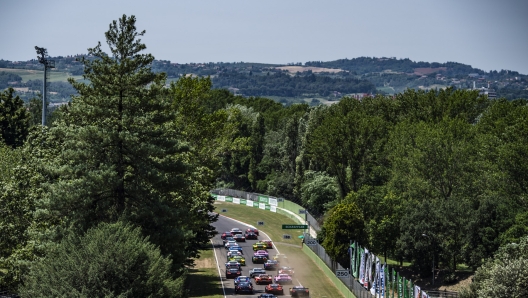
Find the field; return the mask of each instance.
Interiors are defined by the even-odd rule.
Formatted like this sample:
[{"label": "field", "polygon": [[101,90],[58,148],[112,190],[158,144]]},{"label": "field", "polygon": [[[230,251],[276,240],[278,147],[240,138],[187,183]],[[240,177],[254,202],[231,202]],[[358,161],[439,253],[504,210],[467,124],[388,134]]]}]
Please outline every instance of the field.
[{"label": "field", "polygon": [[[44,71],[31,70],[23,69],[16,69],[0,68],[0,71],[3,71],[19,75],[24,83],[30,80],[42,80]],[[66,82],[68,77],[72,77],[77,80],[82,78],[82,76],[72,76],[65,72],[51,71],[49,74],[49,82],[59,82],[61,81]]]},{"label": "field", "polygon": [[[259,229],[268,234],[273,241],[281,254],[285,254],[288,258],[288,264],[295,269],[295,277],[300,280],[302,284],[310,288],[311,298],[332,298],[343,297],[337,289],[310,258],[301,251],[301,239],[297,238],[302,234],[303,230],[282,230],[282,224],[298,223],[292,219],[283,215],[246,206],[222,202],[215,202],[216,211],[223,215],[257,226],[257,221],[264,221],[264,226],[258,226]],[[219,284],[219,278],[214,257],[211,250],[204,250],[201,257],[197,261],[197,265],[193,270],[189,279],[190,291],[191,289],[190,297],[209,297],[213,298],[220,297],[222,291]],[[208,286],[202,286],[198,289],[193,288],[191,284],[195,284],[199,281],[202,283],[207,280]],[[284,234],[290,234],[292,239],[282,239]],[[221,212],[224,208],[227,212]],[[218,288],[214,287],[218,284]]]}]

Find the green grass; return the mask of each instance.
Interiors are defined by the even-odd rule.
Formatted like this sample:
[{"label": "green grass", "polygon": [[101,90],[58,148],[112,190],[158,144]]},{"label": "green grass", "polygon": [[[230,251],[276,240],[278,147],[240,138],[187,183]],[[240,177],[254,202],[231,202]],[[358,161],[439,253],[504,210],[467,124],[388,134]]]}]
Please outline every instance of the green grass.
[{"label": "green grass", "polygon": [[[303,233],[303,230],[282,230],[282,224],[297,224],[298,222],[284,215],[247,206],[217,201],[215,205],[216,212],[255,226],[268,235],[273,240],[276,247],[281,254],[285,254],[288,258],[288,265],[295,269],[294,282],[299,283],[309,288],[311,293],[310,297],[315,298],[325,298],[344,297],[330,280],[316,264],[302,251],[301,244],[301,240],[296,237]],[[293,239],[283,239],[283,234],[290,234]],[[264,221],[264,226],[257,226],[257,221]],[[220,212],[225,208],[228,212]]]},{"label": "green grass", "polygon": [[[16,69],[0,68],[0,71],[3,71],[19,75],[24,83],[30,80],[43,80],[43,71],[32,70],[22,69]],[[68,77],[72,77],[77,80],[82,78],[82,76],[72,76],[65,72],[51,71],[49,74],[49,82],[59,82],[61,81],[66,82]]]},{"label": "green grass", "polygon": [[189,275],[187,280],[189,292],[189,297],[199,297],[222,298],[223,296],[220,281],[217,270],[216,268],[203,268],[199,269],[190,269]]}]

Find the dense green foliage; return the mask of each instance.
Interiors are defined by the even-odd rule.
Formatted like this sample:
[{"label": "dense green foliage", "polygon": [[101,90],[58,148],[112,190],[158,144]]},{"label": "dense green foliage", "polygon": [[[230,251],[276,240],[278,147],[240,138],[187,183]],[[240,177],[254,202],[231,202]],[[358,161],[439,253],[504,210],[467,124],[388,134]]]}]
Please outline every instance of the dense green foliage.
[{"label": "dense green foliage", "polygon": [[21,297],[178,297],[183,291],[183,276],[177,279],[173,279],[171,273],[171,262],[169,258],[163,256],[160,250],[141,234],[140,229],[121,222],[112,224],[102,223],[89,230],[82,236],[70,235],[65,238],[48,252],[46,258],[35,264],[20,290]]},{"label": "dense green foliage", "polygon": [[19,75],[3,71],[0,71],[0,90],[6,89],[10,84],[11,83],[19,83],[22,81],[22,77],[19,76]]},{"label": "dense green foliage", "polygon": [[493,258],[488,259],[484,265],[477,270],[472,284],[462,292],[460,297],[465,298],[474,298],[479,297],[490,298],[494,297],[503,298],[517,297],[519,298],[528,296],[528,262],[528,236],[519,239],[519,243],[510,243],[503,246],[494,254]]},{"label": "dense green foliage", "polygon": [[17,96],[15,96],[13,88],[10,88],[5,91],[0,93],[0,141],[14,148],[21,146],[28,134],[29,122],[29,114],[26,109],[22,100]]}]

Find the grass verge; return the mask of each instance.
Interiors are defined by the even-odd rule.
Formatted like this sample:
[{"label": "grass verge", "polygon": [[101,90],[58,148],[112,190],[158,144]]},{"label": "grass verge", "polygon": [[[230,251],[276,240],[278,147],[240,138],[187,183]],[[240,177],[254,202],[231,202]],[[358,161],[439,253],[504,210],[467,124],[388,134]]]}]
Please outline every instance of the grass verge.
[{"label": "grass verge", "polygon": [[189,297],[199,297],[220,298],[224,298],[222,291],[221,284],[217,269],[212,247],[200,251],[200,258],[196,260],[196,264],[195,268],[189,270],[189,274],[187,280],[187,287],[189,290]]}]

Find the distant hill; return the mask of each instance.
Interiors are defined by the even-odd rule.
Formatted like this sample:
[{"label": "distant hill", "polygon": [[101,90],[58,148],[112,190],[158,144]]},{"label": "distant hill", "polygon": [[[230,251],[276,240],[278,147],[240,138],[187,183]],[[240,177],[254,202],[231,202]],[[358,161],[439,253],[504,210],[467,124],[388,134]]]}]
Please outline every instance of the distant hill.
[{"label": "distant hill", "polygon": [[[344,96],[357,96],[354,94],[393,94],[401,92],[407,88],[420,89],[443,88],[451,86],[455,88],[465,89],[487,87],[495,89],[498,96],[509,99],[528,98],[528,76],[511,70],[492,71],[488,72],[457,62],[438,63],[434,62],[416,62],[408,59],[360,57],[352,59],[341,59],[333,61],[310,61],[302,65],[301,63],[284,65],[240,62],[196,63],[180,64],[165,60],[154,60],[152,67],[155,72],[165,72],[170,80],[176,80],[183,75],[210,76],[214,87],[228,89],[236,95],[269,97],[286,104],[301,102],[316,104],[321,102],[334,101]],[[26,99],[31,97],[42,88],[42,65],[34,60],[13,62],[0,59],[0,90],[9,86],[27,89],[21,96]],[[76,91],[68,84],[64,83],[69,76],[79,79],[83,73],[83,65],[75,60],[81,56],[53,57],[56,67],[52,72],[52,78],[49,89],[52,94],[51,101],[63,101]]]}]

